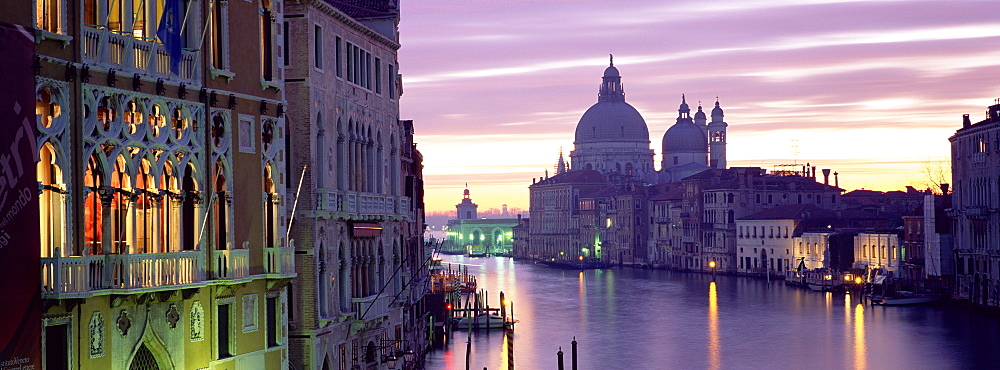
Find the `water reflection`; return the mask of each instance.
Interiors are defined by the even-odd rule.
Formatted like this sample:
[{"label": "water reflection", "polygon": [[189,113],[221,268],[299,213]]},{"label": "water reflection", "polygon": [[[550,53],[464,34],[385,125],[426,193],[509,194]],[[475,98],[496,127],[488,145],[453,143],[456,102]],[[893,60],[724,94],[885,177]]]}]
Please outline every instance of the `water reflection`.
[{"label": "water reflection", "polygon": [[721,356],[721,345],[719,336],[718,297],[716,282],[712,281],[709,285],[708,308],[708,322],[709,346],[708,350],[709,358],[709,369],[722,369]]},{"label": "water reflection", "polygon": [[865,333],[865,306],[859,303],[855,306],[854,313],[854,369],[865,369],[867,366],[867,351]]},{"label": "water reflection", "polygon": [[[499,331],[476,333],[471,339],[471,369],[509,369],[512,363],[519,369],[553,369],[559,346],[565,350],[568,365],[573,337],[578,339],[580,369],[632,369],[853,368],[995,368],[1000,361],[1000,319],[946,306],[914,307],[872,307],[859,305],[858,296],[820,293],[747,278],[624,268],[620,269],[576,271],[559,270],[502,258],[470,259],[460,256],[446,256],[444,261],[467,263],[469,273],[476,273],[480,287],[491,292],[490,302],[496,302],[502,289],[517,320],[516,341]],[[462,369],[466,359],[466,332],[454,332],[448,339],[448,345],[429,354],[427,369]],[[516,352],[516,361],[509,360]]]}]

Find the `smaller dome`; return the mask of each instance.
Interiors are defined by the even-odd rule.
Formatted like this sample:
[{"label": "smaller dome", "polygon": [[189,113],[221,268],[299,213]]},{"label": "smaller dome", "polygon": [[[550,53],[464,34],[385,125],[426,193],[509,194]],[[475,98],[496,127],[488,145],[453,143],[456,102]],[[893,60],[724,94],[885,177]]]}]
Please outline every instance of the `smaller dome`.
[{"label": "smaller dome", "polygon": [[695,117],[696,121],[698,119],[705,120],[706,118],[706,114],[704,113],[701,105],[698,106],[698,111],[696,112]]},{"label": "smaller dome", "polygon": [[620,75],[618,69],[612,65],[608,67],[605,69],[603,77],[620,77]]},{"label": "smaller dome", "polygon": [[720,118],[724,116],[724,113],[720,106],[720,103],[717,101],[715,104],[715,108],[713,109],[712,114],[713,118],[716,117],[720,117]]},{"label": "smaller dome", "polygon": [[704,153],[708,153],[707,142],[703,130],[696,125],[690,122],[678,122],[670,127],[664,134],[662,143],[663,153],[691,152]]}]

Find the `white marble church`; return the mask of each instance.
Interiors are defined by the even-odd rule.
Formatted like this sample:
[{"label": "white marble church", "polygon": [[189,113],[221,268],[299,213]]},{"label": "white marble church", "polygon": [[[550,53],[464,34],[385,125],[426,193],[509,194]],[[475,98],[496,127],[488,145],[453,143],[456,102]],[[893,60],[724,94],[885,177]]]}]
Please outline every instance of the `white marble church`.
[{"label": "white marble church", "polygon": [[[646,184],[673,182],[711,168],[726,169],[726,129],[728,125],[723,119],[725,115],[717,100],[709,123],[701,105],[692,119],[689,107],[683,94],[676,121],[664,134],[662,140],[662,158],[659,172],[654,169],[654,151],[650,148],[649,131],[645,121],[640,113],[626,101],[619,71],[614,65],[612,56],[610,65],[604,71],[597,102],[584,113],[577,126],[569,170],[595,170],[605,175],[617,173]],[[556,174],[566,171],[561,157]]]}]

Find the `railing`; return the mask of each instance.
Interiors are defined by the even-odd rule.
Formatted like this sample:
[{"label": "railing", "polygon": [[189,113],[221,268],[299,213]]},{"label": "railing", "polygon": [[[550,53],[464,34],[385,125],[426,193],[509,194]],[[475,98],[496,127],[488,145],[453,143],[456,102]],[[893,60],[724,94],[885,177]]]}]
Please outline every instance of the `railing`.
[{"label": "railing", "polygon": [[393,299],[393,295],[374,295],[362,298],[352,298],[352,305],[353,309],[356,314],[356,320],[368,320],[383,316],[388,315],[390,304]]},{"label": "railing", "polygon": [[276,274],[294,276],[295,272],[294,259],[294,247],[291,246],[287,247],[264,248],[265,260],[265,273],[272,274]]},{"label": "railing", "polygon": [[406,216],[410,214],[411,199],[407,197],[346,191],[348,192],[319,188],[314,191],[313,207],[316,211],[337,212],[344,212],[348,214],[358,215]]},{"label": "railing", "polygon": [[197,251],[182,252],[143,254],[115,254],[42,258],[42,293],[49,296],[71,295],[80,296],[97,291],[108,289],[136,289],[174,286],[198,283],[206,279],[204,255]]},{"label": "railing", "polygon": [[216,279],[240,279],[249,277],[249,249],[235,249],[231,250],[213,250],[213,277]]},{"label": "railing", "polygon": [[188,284],[203,281],[205,276],[203,255],[199,251],[169,253],[111,255],[112,267],[112,284],[114,288],[126,289]]},{"label": "railing", "polygon": [[131,35],[118,33],[110,30],[88,27],[83,28],[83,57],[85,61],[104,67],[119,69],[125,74],[130,75],[135,73],[152,78],[162,78],[179,80],[186,83],[195,84],[200,80],[199,57],[199,52],[183,50],[178,75],[173,75],[170,71],[169,55],[162,44],[133,37]]}]

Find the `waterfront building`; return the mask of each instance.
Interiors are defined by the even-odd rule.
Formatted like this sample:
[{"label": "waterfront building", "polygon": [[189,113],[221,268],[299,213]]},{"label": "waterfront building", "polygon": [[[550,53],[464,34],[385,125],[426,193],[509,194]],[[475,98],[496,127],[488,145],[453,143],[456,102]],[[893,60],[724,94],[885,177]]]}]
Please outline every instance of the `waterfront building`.
[{"label": "waterfront building", "polygon": [[984,120],[973,123],[969,115],[964,115],[962,127],[950,138],[951,150],[952,183],[954,188],[949,215],[953,221],[955,263],[956,295],[970,299],[974,304],[996,306],[1000,304],[1000,243],[1000,197],[996,196],[1000,175],[1000,128],[1000,103],[988,106]]},{"label": "waterfront building", "polygon": [[507,207],[503,204],[503,210],[499,218],[486,218],[478,219],[477,205],[471,201],[470,192],[466,187],[463,193],[463,199],[456,207],[456,219],[449,220],[447,226],[447,237],[444,247],[446,251],[458,252],[456,251],[509,256],[513,255],[513,228],[519,224],[519,218],[512,218],[507,211]]},{"label": "waterfront building", "polygon": [[0,20],[14,24],[34,39],[34,68],[18,71],[16,63],[3,65],[34,81],[35,119],[30,119],[27,105],[14,105],[25,117],[25,135],[3,136],[4,140],[29,138],[38,166],[17,167],[37,177],[37,226],[19,228],[19,234],[41,237],[28,245],[35,245],[35,272],[21,277],[41,276],[41,284],[28,286],[40,292],[39,318],[14,341],[40,344],[23,368],[80,368],[187,369],[288,368],[287,284],[296,276],[286,226],[284,113],[282,43],[278,26],[283,21],[283,1],[225,2],[102,0],[78,2],[40,1],[5,4]]},{"label": "waterfront building", "polygon": [[405,350],[423,352],[426,324],[419,306],[425,288],[422,283],[426,259],[420,242],[423,229],[422,220],[421,158],[412,142],[413,122],[399,119],[400,80],[397,53],[400,46],[398,34],[399,9],[395,1],[328,0],[324,1],[286,1],[284,31],[289,43],[284,61],[286,89],[289,105],[287,138],[293,145],[287,158],[289,192],[296,195],[290,235],[296,239],[297,278],[292,290],[294,304],[289,315],[292,367],[303,369],[373,367]]},{"label": "waterfront building", "polygon": [[902,236],[898,230],[886,230],[882,231],[874,230],[869,230],[858,234],[854,238],[854,260],[853,268],[869,270],[876,269],[882,269],[891,273],[893,277],[900,277],[903,259],[902,258],[903,253]]},{"label": "waterfront building", "polygon": [[467,187],[464,191],[462,201],[456,207],[456,220],[461,220],[478,219],[478,205],[472,202],[470,196],[469,190]]},{"label": "waterfront building", "polygon": [[716,271],[738,272],[737,248],[737,219],[772,208],[785,205],[809,205],[823,209],[835,209],[840,207],[839,197],[842,190],[829,184],[828,177],[822,184],[815,180],[815,167],[803,166],[790,166],[770,173],[759,167],[737,167],[726,169],[710,169],[681,180],[686,186],[684,206],[687,218],[696,217],[686,223],[696,237],[681,252],[685,256],[676,259],[681,263],[671,267],[683,269],[708,270],[708,261],[716,261]]},{"label": "waterfront building", "polygon": [[925,250],[925,258],[924,269],[926,276],[926,287],[945,288],[954,288],[955,254],[953,249],[954,235],[952,230],[954,226],[946,212],[951,206],[951,194],[948,194],[949,187],[946,183],[942,188],[943,195],[926,194],[923,209],[923,214]]},{"label": "waterfront building", "polygon": [[530,218],[518,216],[518,224],[511,228],[512,234],[512,256],[515,258],[527,258],[529,254],[529,249],[530,241],[529,243]]},{"label": "waterfront building", "polygon": [[519,218],[504,218],[500,219],[487,218],[483,219],[448,220],[448,242],[453,246],[452,251],[456,245],[459,249],[468,251],[471,249],[483,251],[488,254],[510,256],[513,251],[513,228],[519,224]]},{"label": "waterfront building", "polygon": [[666,183],[653,186],[653,191],[658,194],[649,197],[649,207],[651,214],[651,236],[649,244],[649,255],[648,260],[651,266],[656,267],[681,266],[680,260],[687,257],[682,252],[686,243],[693,243],[694,236],[683,234],[686,229],[681,217],[683,207],[684,189],[679,183]]},{"label": "waterfront building", "polygon": [[[743,217],[736,221],[737,235],[737,273],[760,275],[766,274],[782,276],[789,270],[798,268],[807,258],[815,268],[828,267],[824,265],[828,251],[828,237],[833,231],[832,227],[827,228],[830,232],[805,234],[807,230],[828,226],[834,221],[835,213],[809,204],[795,204],[778,206]],[[825,242],[821,248],[819,241]]]},{"label": "waterfront building", "polygon": [[601,243],[592,238],[582,240],[580,231],[581,197],[609,186],[608,179],[596,170],[589,169],[571,171],[538,181],[529,187],[529,213],[530,217],[527,256],[536,259],[564,259],[577,258],[579,252],[585,245],[590,247],[594,256],[601,257]]}]

